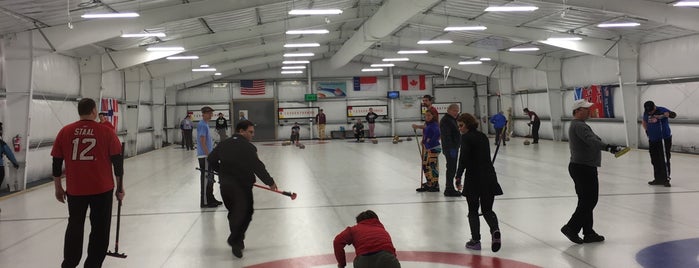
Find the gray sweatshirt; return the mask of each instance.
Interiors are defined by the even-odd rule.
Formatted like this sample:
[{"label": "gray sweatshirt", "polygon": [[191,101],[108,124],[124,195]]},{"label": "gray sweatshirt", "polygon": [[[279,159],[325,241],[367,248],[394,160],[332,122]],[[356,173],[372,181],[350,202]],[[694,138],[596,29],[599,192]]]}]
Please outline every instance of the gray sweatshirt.
[{"label": "gray sweatshirt", "polygon": [[606,144],[602,142],[601,138],[596,135],[589,126],[583,120],[575,119],[571,121],[571,124],[569,130],[569,146],[571,154],[570,162],[573,163],[596,167],[601,166],[601,151],[606,149]]}]

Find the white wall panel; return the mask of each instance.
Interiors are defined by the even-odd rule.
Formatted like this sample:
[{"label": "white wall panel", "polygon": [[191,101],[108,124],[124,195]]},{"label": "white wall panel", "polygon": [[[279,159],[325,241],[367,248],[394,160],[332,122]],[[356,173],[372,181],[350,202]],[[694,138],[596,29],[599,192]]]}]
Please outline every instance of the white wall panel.
[{"label": "white wall panel", "polygon": [[123,77],[121,71],[116,71],[112,71],[106,72],[102,74],[102,83],[103,93],[102,98],[112,98],[123,99],[124,84]]},{"label": "white wall panel", "polygon": [[513,82],[515,91],[523,90],[540,89],[547,89],[547,84],[546,73],[535,69],[523,68],[517,68],[513,70]]},{"label": "white wall panel", "polygon": [[278,95],[277,99],[280,101],[291,101],[289,100],[298,101],[304,101],[304,95],[307,91],[307,80],[301,80],[299,81],[285,81],[277,82],[278,91]]},{"label": "white wall panel", "polygon": [[[230,100],[228,88],[222,87],[213,87],[209,85],[204,85],[206,86],[192,88],[181,90],[177,92],[177,104],[195,103],[218,102],[224,102]],[[271,83],[267,83],[267,93],[271,96],[272,92]],[[239,86],[238,88],[238,94],[240,94]],[[238,85],[236,82],[236,86]]]},{"label": "white wall panel", "polygon": [[78,60],[73,58],[57,54],[48,54],[39,57],[35,57],[33,61],[33,76],[34,90],[38,92],[72,95],[79,95],[80,85],[80,74]]},{"label": "white wall panel", "polygon": [[153,136],[152,132],[142,132],[144,133],[139,133],[137,136],[137,150],[139,154],[144,153],[150,151],[154,149],[152,136]]},{"label": "white wall panel", "polygon": [[152,106],[148,105],[139,105],[138,120],[138,129],[140,130],[144,129],[151,128],[153,127],[153,123]]},{"label": "white wall panel", "polygon": [[644,44],[640,47],[639,70],[640,80],[649,80],[661,78],[671,78],[693,76],[699,76],[699,69],[695,67],[699,61],[699,51],[696,46],[699,42],[699,35],[691,36]]},{"label": "white wall panel", "polygon": [[591,55],[586,56],[576,57],[563,60],[562,66],[563,86],[566,87],[587,86],[591,84],[618,84],[618,64],[616,60]]},{"label": "white wall panel", "polygon": [[44,100],[33,100],[30,113],[31,118],[30,125],[31,134],[30,135],[31,139],[30,142],[49,141],[53,141],[55,138],[59,130],[64,126],[79,120],[79,116],[77,110],[77,102],[71,102]]},{"label": "white wall panel", "polygon": [[[27,155],[27,165],[28,165],[26,169],[27,183],[31,183],[31,182],[46,178],[52,178],[52,158],[50,154],[52,147],[43,147],[38,149],[32,149],[28,150]],[[6,178],[5,182],[7,183],[9,179],[15,179],[13,178]]]},{"label": "white wall panel", "polygon": [[515,116],[524,116],[523,108],[529,108],[529,110],[535,112],[538,116],[543,117],[551,117],[550,108],[548,100],[548,94],[544,92],[540,93],[519,94],[514,96],[514,107],[513,112]]},{"label": "white wall panel", "polygon": [[648,100],[653,100],[656,105],[665,107],[677,113],[679,118],[699,119],[699,108],[696,107],[699,102],[699,82],[694,82],[692,83],[687,83],[671,84],[647,86],[639,87],[641,91],[639,106],[639,112],[642,112],[642,104]]},{"label": "white wall panel", "polygon": [[144,80],[146,81],[140,81],[140,102],[152,102],[153,100],[153,92],[151,89],[151,85],[149,80]]}]

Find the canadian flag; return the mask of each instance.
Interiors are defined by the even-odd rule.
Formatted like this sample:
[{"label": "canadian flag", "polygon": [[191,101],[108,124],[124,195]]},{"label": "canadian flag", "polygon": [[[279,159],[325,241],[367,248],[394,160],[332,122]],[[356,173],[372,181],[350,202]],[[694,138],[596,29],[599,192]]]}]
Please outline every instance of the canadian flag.
[{"label": "canadian flag", "polygon": [[404,90],[426,90],[425,75],[409,76],[405,76],[405,75],[401,77],[401,89]]}]

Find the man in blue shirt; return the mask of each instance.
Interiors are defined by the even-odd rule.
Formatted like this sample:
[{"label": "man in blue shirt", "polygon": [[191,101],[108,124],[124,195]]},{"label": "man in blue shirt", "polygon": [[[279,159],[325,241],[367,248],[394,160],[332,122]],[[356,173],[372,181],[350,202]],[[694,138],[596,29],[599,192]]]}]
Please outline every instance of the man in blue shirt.
[{"label": "man in blue shirt", "polygon": [[213,186],[214,182],[213,173],[207,172],[209,168],[207,157],[213,149],[213,144],[209,129],[208,122],[213,117],[213,108],[206,106],[201,108],[202,116],[202,120],[200,120],[197,126],[197,157],[199,162],[200,172],[200,183],[201,187],[200,196],[200,207],[217,207],[223,203],[217,200],[216,200],[213,194]]},{"label": "man in blue shirt", "polygon": [[501,111],[491,117],[490,121],[494,126],[494,127],[496,134],[495,141],[495,145],[499,145],[500,138],[502,138],[502,142],[503,146],[506,146],[505,140],[505,136],[503,135],[503,131],[506,124],[507,124],[507,120],[504,115],[502,111]]},{"label": "man in blue shirt", "polygon": [[644,104],[644,111],[642,125],[649,140],[649,151],[654,171],[654,180],[647,183],[651,185],[663,185],[670,188],[670,150],[672,146],[672,137],[668,118],[673,118],[676,114],[664,107],[656,106],[653,101],[646,101]]}]

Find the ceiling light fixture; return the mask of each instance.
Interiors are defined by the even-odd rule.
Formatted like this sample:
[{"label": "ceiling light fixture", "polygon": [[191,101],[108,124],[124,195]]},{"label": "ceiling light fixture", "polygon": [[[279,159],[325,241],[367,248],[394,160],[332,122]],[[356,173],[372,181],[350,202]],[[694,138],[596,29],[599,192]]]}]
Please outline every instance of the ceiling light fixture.
[{"label": "ceiling light fixture", "polygon": [[698,7],[699,5],[699,1],[680,1],[675,3],[674,2],[673,6],[682,7]]},{"label": "ceiling light fixture", "polygon": [[360,70],[363,72],[380,72],[384,70],[381,68],[364,68]]},{"label": "ceiling light fixture", "polygon": [[197,59],[200,57],[196,56],[168,56],[170,57],[166,57],[166,59],[171,60],[188,60]]},{"label": "ceiling light fixture", "polygon": [[200,68],[209,68],[210,66],[206,64],[202,64],[204,65],[200,65]]},{"label": "ceiling light fixture", "polygon": [[149,47],[145,50],[152,52],[161,51],[184,51],[184,48],[182,47]]},{"label": "ceiling light fixture", "polygon": [[405,61],[409,61],[409,58],[386,58],[382,59],[382,61],[387,62],[394,62]]},{"label": "ceiling light fixture", "polygon": [[283,71],[284,70],[295,69],[306,69],[306,66],[282,66]]},{"label": "ceiling light fixture", "polygon": [[483,63],[480,61],[461,61],[457,63],[460,65],[478,65]]},{"label": "ceiling light fixture", "polygon": [[195,68],[191,70],[194,72],[213,72],[217,71],[216,68]]},{"label": "ceiling light fixture", "polygon": [[217,72],[213,74],[216,76],[220,76],[223,74],[219,72]]},{"label": "ceiling light fixture", "polygon": [[297,35],[306,34],[328,34],[329,32],[329,30],[323,29],[319,29],[317,30],[292,30],[286,31],[286,34],[292,35],[293,34],[299,34]]},{"label": "ceiling light fixture", "polygon": [[132,38],[151,37],[166,37],[166,34],[164,33],[138,33],[136,34],[122,34],[121,37],[124,38]]},{"label": "ceiling light fixture", "polygon": [[580,37],[551,37],[545,40],[550,42],[553,41],[579,41],[583,39]]},{"label": "ceiling light fixture", "polygon": [[533,11],[538,9],[538,7],[534,6],[490,6],[485,9],[485,11],[490,12],[512,12],[529,11]]},{"label": "ceiling light fixture", "polygon": [[618,23],[602,23],[597,25],[597,27],[603,28],[607,28],[626,27],[635,27],[640,26],[640,23],[634,22],[620,22]]},{"label": "ceiling light fixture", "polygon": [[444,31],[480,31],[485,30],[488,28],[485,26],[452,26],[444,28]]},{"label": "ceiling light fixture", "polygon": [[289,43],[284,45],[285,48],[291,48],[308,47],[318,47],[321,45],[318,43]]},{"label": "ceiling light fixture", "polygon": [[421,40],[416,43],[418,44],[451,44],[454,42],[451,40]]},{"label": "ceiling light fixture", "polygon": [[426,54],[429,52],[426,50],[401,50],[396,53],[400,54]]},{"label": "ceiling light fixture", "polygon": [[483,57],[478,60],[482,61],[491,61],[492,59],[487,57]]},{"label": "ceiling light fixture", "polygon": [[516,48],[511,48],[507,50],[513,52],[530,51],[537,51],[540,49],[536,47],[514,47]]},{"label": "ceiling light fixture", "polygon": [[392,63],[385,63],[383,64],[372,64],[369,66],[374,67],[393,67],[396,65]]},{"label": "ceiling light fixture", "polygon": [[295,10],[291,10],[287,13],[290,15],[336,15],[341,14],[344,12],[342,10],[338,9],[293,9]]},{"label": "ceiling light fixture", "polygon": [[80,17],[87,19],[94,18],[130,18],[139,17],[139,13],[129,12],[127,13],[102,13],[84,14]]},{"label": "ceiling light fixture", "polygon": [[307,64],[311,62],[306,60],[305,60],[303,61],[284,61],[281,63],[286,64]]},{"label": "ceiling light fixture", "polygon": [[300,74],[304,72],[299,70],[294,70],[292,71],[281,71],[281,74]]},{"label": "ceiling light fixture", "polygon": [[285,57],[310,57],[316,55],[313,53],[286,53],[282,55]]}]

